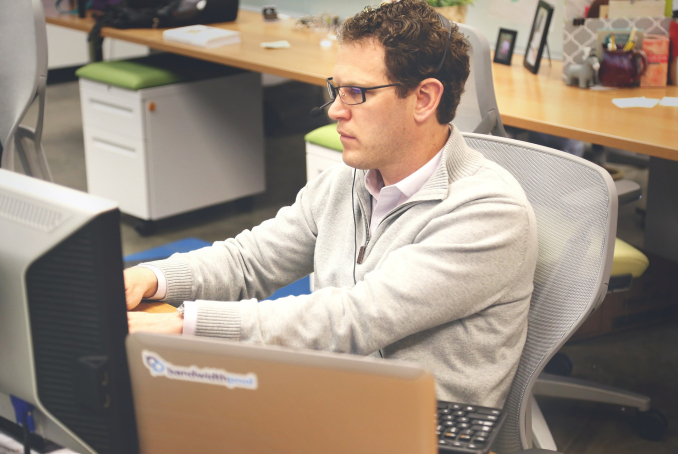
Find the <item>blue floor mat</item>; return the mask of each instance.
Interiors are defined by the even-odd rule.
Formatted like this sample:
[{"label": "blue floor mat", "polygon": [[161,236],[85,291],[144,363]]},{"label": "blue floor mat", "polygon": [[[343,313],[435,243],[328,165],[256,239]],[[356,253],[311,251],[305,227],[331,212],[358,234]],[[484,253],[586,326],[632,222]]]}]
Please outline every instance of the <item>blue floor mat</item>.
[{"label": "blue floor mat", "polygon": [[309,294],[311,293],[310,288],[310,280],[309,275],[280,289],[275,292],[267,299],[272,300],[288,296],[295,296]]},{"label": "blue floor mat", "polygon": [[[170,243],[124,257],[125,267],[131,266],[148,261],[165,259],[175,253],[183,253],[202,248],[212,244],[197,238],[187,238],[174,242]],[[310,294],[310,282],[309,275],[299,280],[282,288],[277,291],[267,299],[272,300],[288,296],[295,296],[299,295]]]},{"label": "blue floor mat", "polygon": [[125,262],[140,262],[164,259],[175,253],[182,253],[187,252],[211,245],[211,243],[195,238],[187,238],[170,243],[124,257]]}]

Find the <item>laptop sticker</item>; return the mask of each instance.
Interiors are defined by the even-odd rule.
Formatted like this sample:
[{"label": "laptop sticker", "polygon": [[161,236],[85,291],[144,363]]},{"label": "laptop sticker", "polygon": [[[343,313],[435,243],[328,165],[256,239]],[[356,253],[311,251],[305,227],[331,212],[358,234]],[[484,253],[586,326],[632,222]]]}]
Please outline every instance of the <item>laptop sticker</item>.
[{"label": "laptop sticker", "polygon": [[187,367],[175,365],[165,360],[156,353],[146,350],[142,350],[142,356],[143,364],[148,368],[152,377],[164,377],[171,379],[189,381],[207,384],[220,385],[227,387],[229,389],[240,388],[254,390],[258,388],[258,382],[257,377],[254,373],[242,374],[232,373],[222,369],[208,368],[202,368],[192,365]]}]

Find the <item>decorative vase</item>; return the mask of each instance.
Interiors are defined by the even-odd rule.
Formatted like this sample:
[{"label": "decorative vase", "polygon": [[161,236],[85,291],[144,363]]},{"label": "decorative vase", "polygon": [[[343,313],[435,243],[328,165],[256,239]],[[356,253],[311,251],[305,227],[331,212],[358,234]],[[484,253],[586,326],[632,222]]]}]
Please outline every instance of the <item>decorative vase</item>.
[{"label": "decorative vase", "polygon": [[468,5],[457,5],[459,6],[435,7],[434,9],[448,19],[453,22],[460,23],[465,23],[467,8]]},{"label": "decorative vase", "polygon": [[625,51],[621,49],[613,51],[603,50],[603,57],[599,71],[599,78],[601,85],[608,87],[625,87],[635,85],[640,79],[647,69],[649,61],[647,55],[641,50],[634,50]]}]

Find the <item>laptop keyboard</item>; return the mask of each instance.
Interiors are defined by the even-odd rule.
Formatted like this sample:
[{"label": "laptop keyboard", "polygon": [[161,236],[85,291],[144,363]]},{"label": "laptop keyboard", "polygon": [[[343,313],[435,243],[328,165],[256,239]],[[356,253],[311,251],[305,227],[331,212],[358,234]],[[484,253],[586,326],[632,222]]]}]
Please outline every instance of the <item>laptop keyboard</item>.
[{"label": "laptop keyboard", "polygon": [[437,423],[436,432],[438,439],[439,453],[444,454],[456,453],[463,454],[487,454],[504,419],[504,412],[500,409],[454,403],[450,402],[438,401],[437,410]]}]

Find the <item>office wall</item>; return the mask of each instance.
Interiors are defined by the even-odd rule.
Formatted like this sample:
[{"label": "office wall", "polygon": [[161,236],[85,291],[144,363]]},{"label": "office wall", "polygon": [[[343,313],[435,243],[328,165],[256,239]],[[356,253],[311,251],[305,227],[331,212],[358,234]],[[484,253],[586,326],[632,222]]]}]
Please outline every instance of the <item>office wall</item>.
[{"label": "office wall", "polygon": [[[522,54],[526,46],[533,18],[538,0],[476,0],[475,4],[468,8],[467,24],[478,28],[486,35],[492,48],[496,41],[499,28],[518,30],[518,37],[515,51]],[[277,6],[278,11],[295,16],[325,13],[336,14],[343,18],[356,14],[365,6],[370,4],[374,5],[379,4],[379,0],[346,0],[339,2],[332,0],[242,0],[241,5],[244,9],[259,11],[263,6],[273,4]],[[548,40],[552,58],[560,58],[562,50],[562,43],[564,15],[564,0],[548,0],[555,8]]]}]

